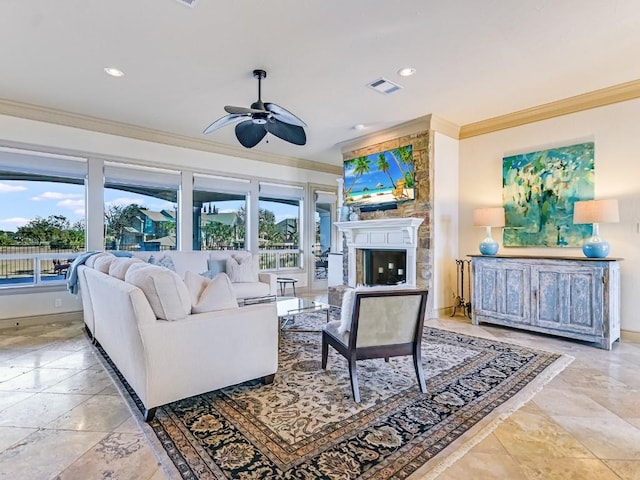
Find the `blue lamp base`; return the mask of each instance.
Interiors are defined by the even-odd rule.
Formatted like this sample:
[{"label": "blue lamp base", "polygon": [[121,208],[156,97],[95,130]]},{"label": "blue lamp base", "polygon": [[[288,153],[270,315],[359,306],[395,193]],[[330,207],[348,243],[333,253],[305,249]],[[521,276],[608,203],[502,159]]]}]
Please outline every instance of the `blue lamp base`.
[{"label": "blue lamp base", "polygon": [[600,240],[598,241],[591,241],[591,240],[584,243],[582,250],[585,256],[589,258],[606,258],[610,250],[610,246],[608,242]]},{"label": "blue lamp base", "polygon": [[499,245],[497,241],[490,239],[486,239],[480,243],[479,246],[480,253],[483,255],[496,255],[499,249]]}]

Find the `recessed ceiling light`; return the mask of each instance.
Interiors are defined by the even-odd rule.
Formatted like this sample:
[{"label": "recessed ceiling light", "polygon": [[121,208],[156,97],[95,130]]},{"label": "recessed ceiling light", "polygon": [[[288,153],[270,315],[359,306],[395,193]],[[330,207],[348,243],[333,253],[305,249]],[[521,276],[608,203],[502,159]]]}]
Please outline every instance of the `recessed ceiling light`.
[{"label": "recessed ceiling light", "polygon": [[364,130],[366,128],[364,124],[355,124],[352,128],[358,131]]},{"label": "recessed ceiling light", "polygon": [[399,75],[403,77],[407,77],[415,74],[416,73],[416,69],[411,67],[404,67],[397,71],[398,75]]},{"label": "recessed ceiling light", "polygon": [[122,77],[124,76],[124,72],[114,67],[105,67],[104,70],[105,73],[113,77]]}]

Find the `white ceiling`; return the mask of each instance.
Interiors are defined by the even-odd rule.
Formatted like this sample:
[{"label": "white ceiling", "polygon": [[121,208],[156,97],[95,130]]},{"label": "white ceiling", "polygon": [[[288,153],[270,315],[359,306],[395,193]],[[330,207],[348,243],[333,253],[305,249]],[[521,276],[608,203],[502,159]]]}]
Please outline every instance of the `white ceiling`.
[{"label": "white ceiling", "polygon": [[[262,99],[285,107],[307,122],[307,146],[294,146],[270,135],[252,150],[330,163],[341,163],[338,143],[431,113],[461,125],[640,78],[640,2],[636,0],[404,0],[198,0],[191,9],[177,0],[3,0],[0,4],[0,98],[121,122],[239,147],[231,125],[204,137],[202,129],[224,114],[224,105],[248,106],[257,99],[257,82],[250,73],[255,67],[267,70]],[[405,87],[388,97],[367,88],[366,84],[382,76]],[[126,73],[120,80],[103,73],[105,66],[116,66]],[[417,68],[416,76],[400,78],[396,71],[405,65]],[[352,128],[358,122],[370,126],[360,133]]]}]

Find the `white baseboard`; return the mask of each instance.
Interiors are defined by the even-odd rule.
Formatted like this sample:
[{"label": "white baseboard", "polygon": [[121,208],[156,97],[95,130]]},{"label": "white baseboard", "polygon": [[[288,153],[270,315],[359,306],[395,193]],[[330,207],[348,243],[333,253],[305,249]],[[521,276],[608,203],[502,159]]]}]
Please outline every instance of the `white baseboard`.
[{"label": "white baseboard", "polygon": [[39,325],[47,324],[64,321],[81,320],[83,319],[83,311],[76,311],[74,312],[69,312],[23,317],[19,317],[7,319],[0,319],[0,329]]}]

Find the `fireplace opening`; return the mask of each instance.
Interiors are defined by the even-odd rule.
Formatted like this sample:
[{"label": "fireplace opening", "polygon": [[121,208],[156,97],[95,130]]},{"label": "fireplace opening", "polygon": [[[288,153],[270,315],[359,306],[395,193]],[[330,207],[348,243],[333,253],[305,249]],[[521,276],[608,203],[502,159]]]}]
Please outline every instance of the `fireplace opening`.
[{"label": "fireplace opening", "polygon": [[363,283],[366,285],[394,285],[406,283],[406,250],[388,250],[364,249],[362,252],[362,271]]}]

